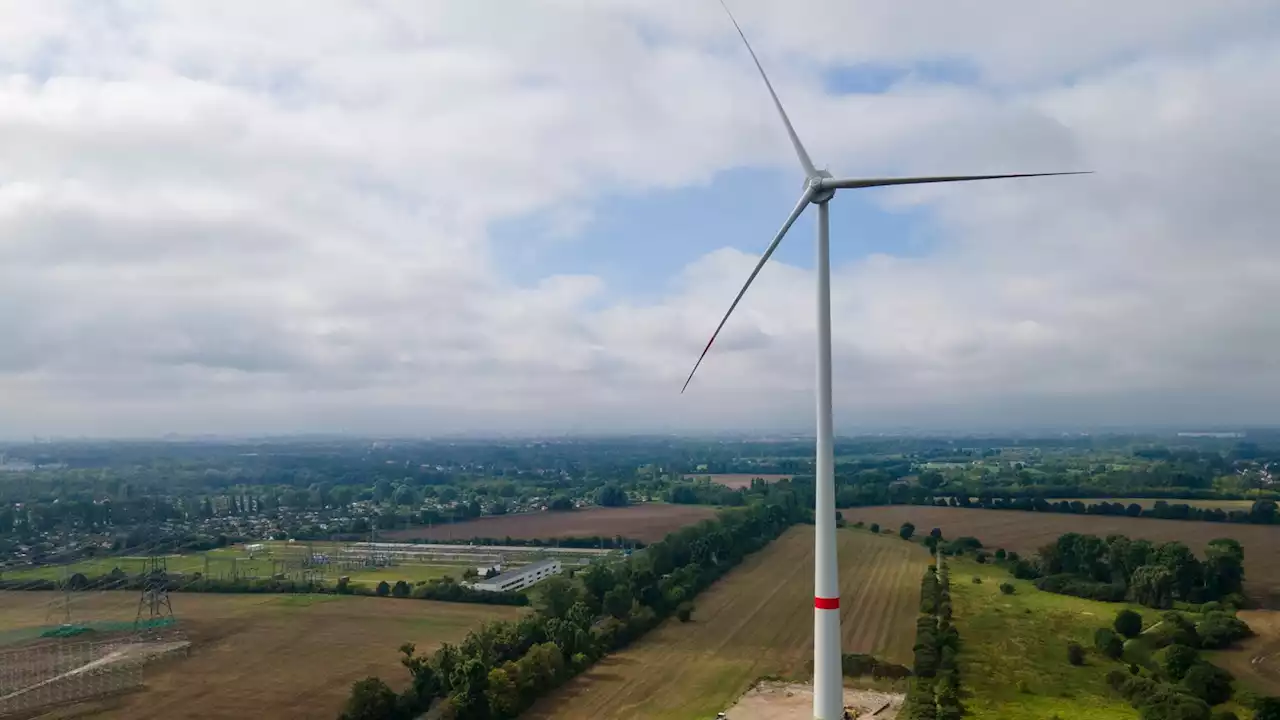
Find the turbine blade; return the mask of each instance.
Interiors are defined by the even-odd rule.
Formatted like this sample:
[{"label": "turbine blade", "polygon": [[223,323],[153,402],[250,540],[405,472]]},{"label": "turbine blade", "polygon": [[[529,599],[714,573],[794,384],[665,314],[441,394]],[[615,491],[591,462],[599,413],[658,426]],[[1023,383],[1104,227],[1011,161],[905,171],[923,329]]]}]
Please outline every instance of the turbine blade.
[{"label": "turbine blade", "polygon": [[807,177],[816,177],[817,172],[806,150],[802,144],[771,83],[763,67],[738,23],[724,0],[720,0],[721,3],[746,47],[761,75],[789,136],[790,140]]},{"label": "turbine blade", "polygon": [[819,186],[823,189],[850,189],[902,185],[956,182],[997,179],[1036,177],[1086,174],[1092,174],[1092,170],[1071,172],[1035,173],[959,176],[933,176],[890,178],[870,178],[866,179],[850,178],[825,178],[820,181]]},{"label": "turbine blade", "polygon": [[804,210],[811,200],[813,191],[807,189],[798,202],[754,268],[722,319],[699,357],[681,390],[681,394],[684,393],[701,363],[706,356],[718,335],[756,277],[779,245],[785,235]]}]

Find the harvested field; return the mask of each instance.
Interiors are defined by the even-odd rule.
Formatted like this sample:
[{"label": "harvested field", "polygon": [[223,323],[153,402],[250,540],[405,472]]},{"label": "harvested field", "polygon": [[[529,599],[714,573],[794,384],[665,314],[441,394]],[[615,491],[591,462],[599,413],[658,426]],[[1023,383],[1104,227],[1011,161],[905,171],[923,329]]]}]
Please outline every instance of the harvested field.
[{"label": "harvested field", "polygon": [[[1157,502],[1163,501],[1171,505],[1185,504],[1194,507],[1208,509],[1220,509],[1226,512],[1233,510],[1249,511],[1254,503],[1250,500],[1214,500],[1178,499],[1125,498],[1061,498],[1069,502],[1078,501],[1088,504],[1095,504],[1103,502],[1129,504],[1137,504],[1144,508],[1153,508]],[[1058,498],[1051,501],[1058,502]]]},{"label": "harvested field", "polygon": [[[667,718],[678,719],[710,717],[727,708],[761,676],[768,675],[807,680],[812,656],[812,526],[794,527],[699,596],[692,622],[686,624],[672,618],[624,651],[610,655],[535,706],[522,717],[540,719]],[[930,559],[923,546],[850,530],[839,532],[844,652],[872,653],[890,661],[911,665],[921,576]]]},{"label": "harvested field", "polygon": [[767,482],[774,482],[789,479],[794,476],[783,474],[771,474],[728,473],[724,474],[693,474],[685,475],[686,480],[709,479],[712,483],[720,484],[732,489],[749,488],[753,479],[762,479]]},{"label": "harvested field", "polygon": [[905,505],[843,509],[846,522],[875,522],[886,528],[896,529],[904,522],[911,521],[922,535],[934,527],[941,528],[945,537],[973,536],[979,539],[985,546],[1030,553],[1068,531],[1098,535],[1119,534],[1161,542],[1181,540],[1198,553],[1202,553],[1207,542],[1215,538],[1228,537],[1238,540],[1245,549],[1246,593],[1265,607],[1280,608],[1280,526],[1253,525],[1106,516],[937,507]]},{"label": "harvested field", "polygon": [[[173,594],[173,605],[180,627],[191,642],[190,656],[145,670],[145,689],[125,696],[76,706],[75,717],[147,719],[176,718],[334,718],[339,712],[353,681],[378,674],[398,689],[407,683],[407,674],[398,662],[398,647],[406,641],[415,642],[420,650],[428,650],[445,641],[460,641],[469,629],[488,619],[518,617],[520,608],[382,598],[294,595]],[[11,592],[0,594],[0,627],[46,624],[45,606],[56,594]],[[77,606],[81,619],[132,620],[137,607],[137,592],[90,593]]]},{"label": "harvested field", "polygon": [[1256,636],[1243,640],[1238,646],[1228,650],[1205,653],[1212,662],[1230,671],[1236,678],[1238,683],[1262,695],[1271,696],[1280,695],[1280,612],[1268,610],[1245,610],[1238,613],[1239,617],[1247,623]]},{"label": "harvested field", "polygon": [[621,537],[649,542],[658,541],[674,530],[715,516],[717,509],[707,506],[654,503],[621,507],[593,507],[571,511],[526,513],[485,517],[472,521],[381,533],[379,537],[390,542],[416,539],[447,540],[464,540],[478,537],[487,538],[539,539],[561,537]]}]

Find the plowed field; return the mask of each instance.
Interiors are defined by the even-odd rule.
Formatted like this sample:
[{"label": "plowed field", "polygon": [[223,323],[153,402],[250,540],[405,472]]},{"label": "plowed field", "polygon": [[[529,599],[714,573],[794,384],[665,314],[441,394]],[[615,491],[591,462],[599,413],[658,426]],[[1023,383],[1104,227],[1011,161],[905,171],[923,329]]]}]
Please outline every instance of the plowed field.
[{"label": "plowed field", "polygon": [[883,528],[895,530],[905,521],[913,523],[921,535],[938,526],[948,539],[963,536],[977,537],[985,546],[1030,553],[1068,531],[1102,536],[1119,534],[1161,542],[1180,540],[1200,554],[1209,540],[1222,537],[1234,538],[1243,545],[1245,553],[1246,593],[1265,607],[1280,608],[1280,526],[1252,525],[1106,516],[918,506],[884,506],[846,509],[842,511],[847,522],[879,523]]},{"label": "plowed field", "polygon": [[391,542],[415,539],[448,540],[464,540],[474,538],[491,538],[536,539],[562,537],[621,537],[651,542],[661,540],[669,533],[682,527],[715,516],[717,508],[706,506],[653,503],[624,507],[593,507],[571,511],[555,512],[546,511],[485,517],[471,521],[381,533],[380,537]]},{"label": "plowed field", "polygon": [[[812,654],[813,607],[812,594],[812,526],[795,527],[765,549],[751,557],[695,600],[697,608],[690,624],[671,619],[627,649],[611,655],[532,708],[524,717],[541,719],[686,718],[711,717],[728,706],[763,674],[806,679]],[[844,652],[868,652],[910,666],[921,576],[930,558],[922,546],[850,530],[840,532],[841,595]]]}]

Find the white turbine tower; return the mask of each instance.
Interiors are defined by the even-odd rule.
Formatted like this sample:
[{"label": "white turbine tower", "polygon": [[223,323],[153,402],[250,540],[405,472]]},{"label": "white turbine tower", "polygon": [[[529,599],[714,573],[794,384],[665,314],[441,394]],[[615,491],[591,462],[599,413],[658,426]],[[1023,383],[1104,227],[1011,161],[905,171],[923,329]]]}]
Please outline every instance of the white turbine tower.
[{"label": "white turbine tower", "polygon": [[805,184],[801,197],[759,260],[712,335],[681,390],[683,394],[718,335],[754,280],[796,220],[811,203],[818,206],[816,256],[817,294],[817,339],[815,545],[814,570],[815,606],[814,633],[814,717],[819,720],[837,720],[843,716],[843,706],[838,577],[835,524],[831,349],[829,241],[829,203],[837,190],[903,185],[1011,178],[1085,174],[1080,172],[1031,173],[989,175],[880,178],[833,178],[829,172],[816,169],[790,121],[760,62],[727,5],[720,1],[750,54],[767,88],[805,174]]}]

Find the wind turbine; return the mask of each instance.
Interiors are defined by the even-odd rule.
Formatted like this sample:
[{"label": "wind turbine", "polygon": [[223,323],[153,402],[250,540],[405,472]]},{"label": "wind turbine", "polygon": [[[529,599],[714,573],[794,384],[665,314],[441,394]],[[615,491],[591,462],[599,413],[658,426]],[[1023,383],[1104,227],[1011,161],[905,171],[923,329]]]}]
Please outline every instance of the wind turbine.
[{"label": "wind turbine", "polygon": [[1080,172],[1027,173],[987,175],[878,178],[834,178],[828,171],[816,169],[783,107],[756,54],[724,0],[720,1],[755,64],[770,95],[805,175],[804,189],[799,200],[755,266],[712,335],[681,390],[683,394],[716,338],[758,274],[779,245],[790,228],[810,204],[818,207],[816,252],[817,320],[816,463],[814,589],[814,693],[813,716],[819,720],[836,720],[843,716],[843,699],[837,553],[836,547],[832,397],[829,234],[829,203],[837,190],[948,182],[1084,174]]}]

